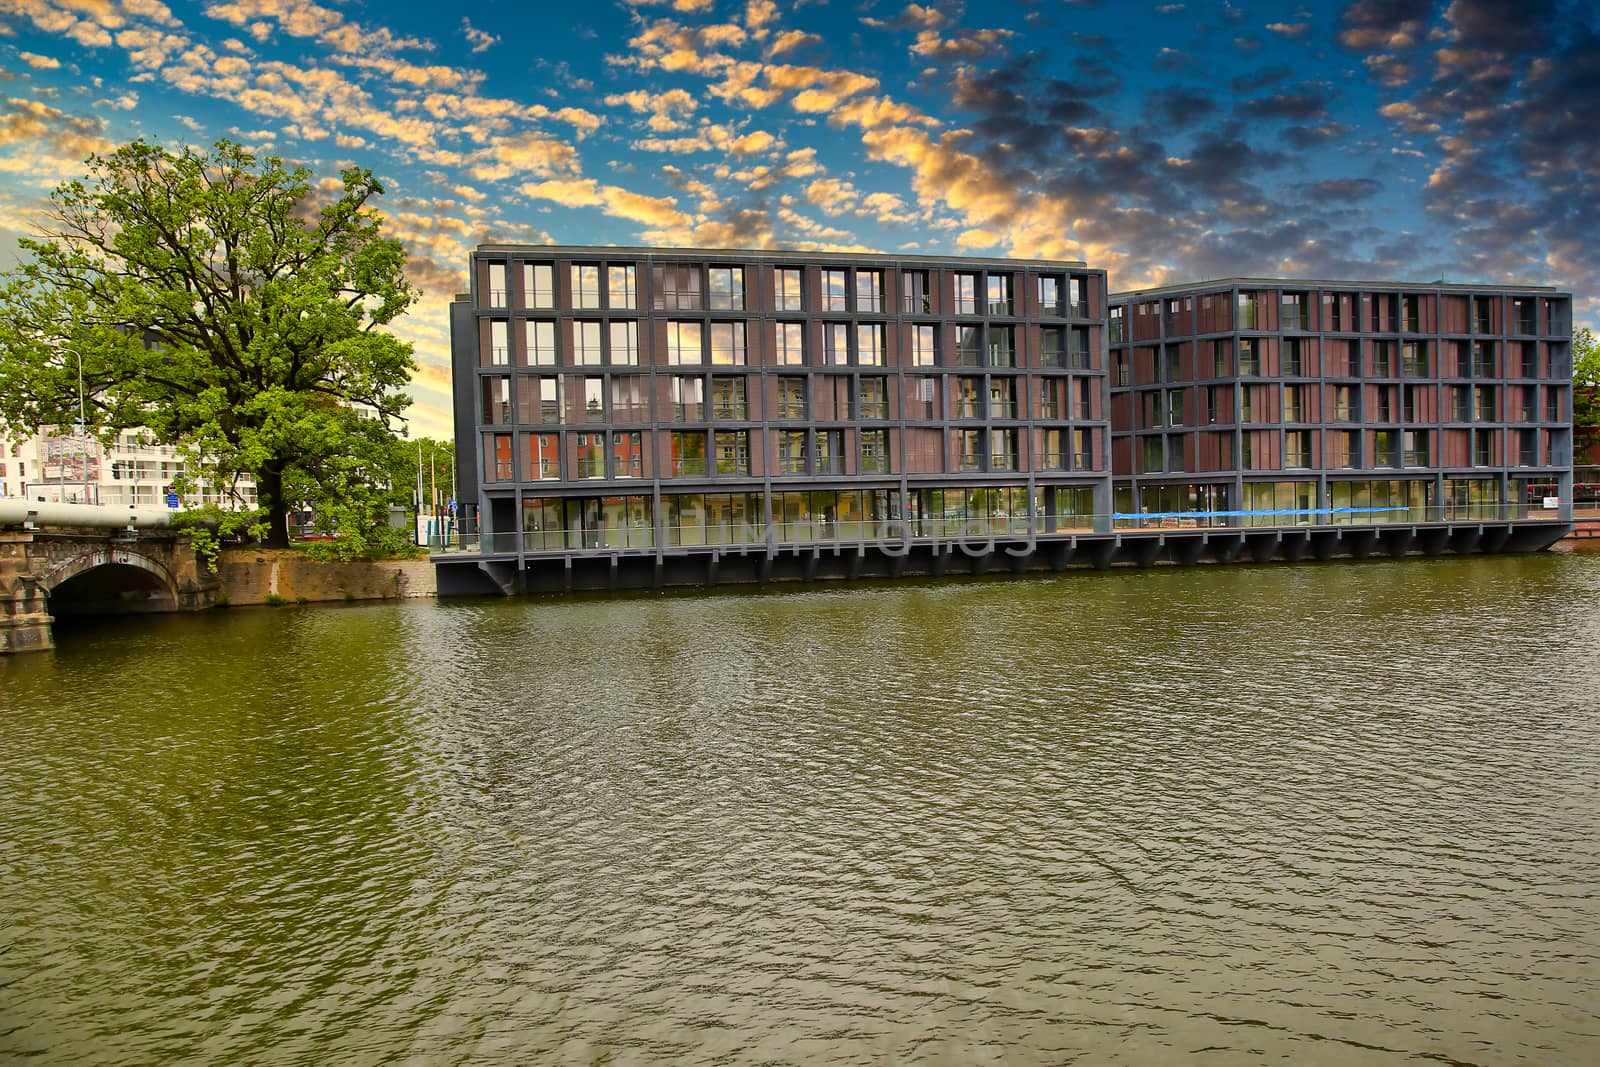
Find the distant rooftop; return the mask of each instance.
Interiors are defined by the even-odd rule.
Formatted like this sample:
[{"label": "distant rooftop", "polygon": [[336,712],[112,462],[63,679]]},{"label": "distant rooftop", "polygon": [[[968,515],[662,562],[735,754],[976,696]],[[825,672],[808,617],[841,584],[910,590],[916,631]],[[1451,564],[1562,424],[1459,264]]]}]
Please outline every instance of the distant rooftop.
[{"label": "distant rooftop", "polygon": [[1452,283],[1441,281],[1416,281],[1338,280],[1291,278],[1231,277],[1196,281],[1151,288],[1112,292],[1107,299],[1112,302],[1150,297],[1192,293],[1202,290],[1240,288],[1284,288],[1301,289],[1324,288],[1366,290],[1439,290],[1473,292],[1491,291],[1495,292],[1520,291],[1567,295],[1554,287],[1516,283]]},{"label": "distant rooftop", "polygon": [[873,260],[933,265],[938,264],[970,263],[978,266],[1024,264],[1089,270],[1085,261],[1024,258],[914,255],[893,253],[814,250],[807,251],[780,249],[712,249],[667,247],[542,245],[514,243],[485,243],[477,246],[476,254],[562,255],[567,254],[611,254],[641,258],[736,259],[745,260],[796,262],[819,262]]}]

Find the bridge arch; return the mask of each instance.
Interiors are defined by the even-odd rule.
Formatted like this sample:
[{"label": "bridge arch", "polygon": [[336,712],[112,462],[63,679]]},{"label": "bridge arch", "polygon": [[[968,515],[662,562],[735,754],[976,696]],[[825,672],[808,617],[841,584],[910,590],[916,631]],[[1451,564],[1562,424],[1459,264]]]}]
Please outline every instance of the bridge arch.
[{"label": "bridge arch", "polygon": [[102,544],[71,555],[37,577],[38,585],[48,594],[48,612],[55,617],[90,615],[172,612],[179,610],[178,584],[170,570],[160,561],[133,547]]}]

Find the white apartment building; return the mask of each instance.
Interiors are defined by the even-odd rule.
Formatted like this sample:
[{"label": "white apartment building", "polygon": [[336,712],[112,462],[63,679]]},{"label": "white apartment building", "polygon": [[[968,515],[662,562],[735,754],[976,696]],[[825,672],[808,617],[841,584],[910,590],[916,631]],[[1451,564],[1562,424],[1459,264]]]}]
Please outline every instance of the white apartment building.
[{"label": "white apartment building", "polygon": [[[168,488],[185,473],[185,463],[171,446],[158,445],[147,431],[137,429],[120,432],[108,448],[92,435],[75,433],[71,427],[44,426],[31,436],[9,439],[0,434],[0,496],[50,502],[82,502],[116,506],[157,507],[167,503]],[[256,506],[255,485],[246,478],[222,487],[206,478],[203,464],[194,490],[181,495],[179,506],[189,508],[214,504],[226,509],[248,509]]]}]

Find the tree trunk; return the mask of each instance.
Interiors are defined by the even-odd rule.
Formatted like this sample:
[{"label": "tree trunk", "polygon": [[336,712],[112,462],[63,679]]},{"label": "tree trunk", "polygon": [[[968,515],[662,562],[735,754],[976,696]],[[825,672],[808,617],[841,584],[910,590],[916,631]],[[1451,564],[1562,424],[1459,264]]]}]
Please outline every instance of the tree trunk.
[{"label": "tree trunk", "polygon": [[257,473],[257,491],[258,503],[266,510],[268,529],[262,543],[265,548],[289,548],[287,523],[289,504],[284,498],[282,469],[278,467],[268,467]]}]

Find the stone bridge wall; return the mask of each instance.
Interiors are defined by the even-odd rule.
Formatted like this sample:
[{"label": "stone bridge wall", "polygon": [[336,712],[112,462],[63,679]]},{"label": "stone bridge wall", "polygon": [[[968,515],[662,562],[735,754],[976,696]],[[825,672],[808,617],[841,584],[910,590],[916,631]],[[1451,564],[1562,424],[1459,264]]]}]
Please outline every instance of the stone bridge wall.
[{"label": "stone bridge wall", "polygon": [[53,648],[48,594],[70,579],[99,567],[111,565],[130,567],[150,575],[161,594],[151,600],[147,610],[194,611],[212,607],[219,584],[215,576],[201,567],[188,537],[177,533],[142,531],[135,537],[117,530],[52,528],[47,530],[0,530],[0,654]]}]

